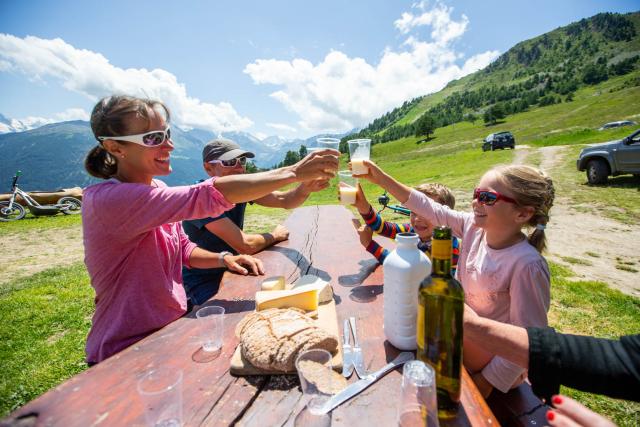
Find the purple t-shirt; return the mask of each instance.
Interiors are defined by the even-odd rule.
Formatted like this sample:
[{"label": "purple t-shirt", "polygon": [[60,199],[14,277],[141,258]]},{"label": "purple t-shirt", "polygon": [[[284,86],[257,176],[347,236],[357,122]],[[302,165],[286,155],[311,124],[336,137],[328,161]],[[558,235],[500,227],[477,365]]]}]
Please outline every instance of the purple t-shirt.
[{"label": "purple t-shirt", "polygon": [[87,362],[98,363],[182,316],[186,311],[186,297],[182,282],[182,265],[189,267],[189,257],[196,245],[189,241],[179,221],[218,215],[233,207],[213,185],[214,178],[192,186],[168,187],[162,181],[153,180],[152,185],[125,183],[112,179],[86,188],[83,193],[83,238],[85,250],[85,262],[95,293],[95,311],[86,345]]}]

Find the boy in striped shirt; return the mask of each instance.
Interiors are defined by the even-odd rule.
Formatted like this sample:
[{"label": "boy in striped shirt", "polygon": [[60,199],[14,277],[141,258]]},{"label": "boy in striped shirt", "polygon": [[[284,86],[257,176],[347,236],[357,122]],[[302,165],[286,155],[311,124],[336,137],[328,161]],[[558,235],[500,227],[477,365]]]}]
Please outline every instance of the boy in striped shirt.
[{"label": "boy in striped shirt", "polygon": [[[359,184],[355,205],[366,224],[358,229],[361,244],[382,264],[389,252],[373,239],[373,232],[393,240],[397,233],[408,232],[416,233],[420,240],[418,247],[431,259],[431,241],[433,230],[436,225],[416,215],[412,212],[410,216],[410,223],[401,224],[385,221],[367,200]],[[428,183],[420,185],[414,188],[433,200],[452,209],[455,207],[455,198],[451,191],[444,185],[436,183]],[[452,240],[453,249],[452,262],[452,275],[455,275],[460,249],[459,239],[454,236]]]}]

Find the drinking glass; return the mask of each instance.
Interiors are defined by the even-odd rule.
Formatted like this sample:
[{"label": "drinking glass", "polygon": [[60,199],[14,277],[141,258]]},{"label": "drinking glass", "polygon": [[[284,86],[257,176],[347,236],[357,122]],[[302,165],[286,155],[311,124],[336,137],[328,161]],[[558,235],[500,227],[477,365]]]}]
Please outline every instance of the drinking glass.
[{"label": "drinking glass", "polygon": [[225,308],[218,306],[208,306],[200,309],[196,312],[196,316],[200,324],[201,330],[201,336],[202,348],[204,352],[213,352],[222,348],[222,339],[224,327],[224,318]]},{"label": "drinking glass", "polygon": [[419,360],[416,360],[405,363],[403,370],[401,399],[398,411],[398,426],[403,427],[425,426],[432,427],[438,427],[439,425],[437,409],[435,373],[432,367]]},{"label": "drinking glass", "polygon": [[332,395],[332,356],[328,351],[320,349],[313,349],[301,353],[297,358],[295,363],[304,397],[307,401],[306,407],[309,412],[314,415],[322,415],[321,410],[324,404],[329,400]]},{"label": "drinking glass", "polygon": [[318,148],[323,149],[332,149],[339,150],[340,140],[335,138],[331,138],[325,137],[327,138],[319,138],[316,140]]},{"label": "drinking glass", "polygon": [[178,427],[182,426],[182,386],[183,374],[181,370],[167,367],[163,367],[154,369],[148,372],[138,381],[137,386],[138,393],[142,401],[144,408],[145,419],[148,426],[157,427]]},{"label": "drinking glass", "polygon": [[371,139],[357,139],[348,141],[350,155],[351,167],[353,174],[358,175],[363,175],[368,173],[368,167],[363,164],[362,160],[370,160],[370,153]]},{"label": "drinking glass", "polygon": [[339,191],[340,199],[341,203],[347,205],[351,204],[355,204],[356,200],[357,188],[357,179],[353,177],[352,172],[347,170],[338,172],[339,180]]}]

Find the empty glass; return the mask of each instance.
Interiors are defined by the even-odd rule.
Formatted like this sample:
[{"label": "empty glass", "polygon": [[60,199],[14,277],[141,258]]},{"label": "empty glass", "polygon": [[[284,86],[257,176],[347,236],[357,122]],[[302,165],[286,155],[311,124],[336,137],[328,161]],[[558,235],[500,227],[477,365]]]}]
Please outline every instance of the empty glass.
[{"label": "empty glass", "polygon": [[306,407],[309,412],[314,415],[322,415],[321,410],[324,404],[329,400],[333,393],[332,386],[332,356],[328,351],[319,349],[304,351],[298,356],[295,363],[304,397],[307,401]]},{"label": "empty glass", "polygon": [[328,138],[319,138],[316,140],[318,148],[323,149],[332,149],[339,150],[340,140],[335,138],[330,138],[326,137]]},{"label": "empty glass", "polygon": [[436,393],[435,374],[432,367],[419,360],[416,360],[405,363],[403,370],[401,398],[398,410],[398,426],[405,427],[422,426],[435,427],[439,427],[437,408]]},{"label": "empty glass", "polygon": [[362,160],[370,160],[370,153],[371,139],[357,139],[348,141],[350,156],[351,165],[351,169],[354,175],[363,175],[368,173],[368,167],[363,164]]},{"label": "empty glass", "polygon": [[339,180],[339,190],[340,200],[342,204],[355,204],[356,200],[357,188],[357,179],[353,177],[352,172],[347,170],[338,172]]},{"label": "empty glass", "polygon": [[222,348],[222,339],[224,328],[224,318],[225,308],[218,306],[208,306],[200,309],[196,312],[196,316],[200,324],[202,349],[206,352],[213,352]]},{"label": "empty glass", "polygon": [[163,367],[154,369],[148,372],[138,381],[137,386],[138,393],[142,401],[144,409],[145,419],[148,426],[159,427],[178,427],[182,426],[182,386],[183,374],[181,370],[167,367]]}]

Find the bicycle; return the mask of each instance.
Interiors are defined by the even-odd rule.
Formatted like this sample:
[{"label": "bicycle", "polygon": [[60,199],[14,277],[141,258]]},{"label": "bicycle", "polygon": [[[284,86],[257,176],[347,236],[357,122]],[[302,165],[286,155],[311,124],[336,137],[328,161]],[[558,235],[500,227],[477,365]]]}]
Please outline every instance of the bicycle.
[{"label": "bicycle", "polygon": [[17,184],[21,171],[17,171],[13,179],[11,190],[11,195],[9,201],[0,201],[0,221],[5,222],[19,220],[24,218],[26,214],[25,208],[15,200],[19,195],[25,202],[30,212],[35,216],[49,216],[61,213],[67,215],[80,214],[82,204],[80,200],[74,197],[66,196],[59,199],[56,204],[51,204],[41,205],[27,193],[20,189]]}]

